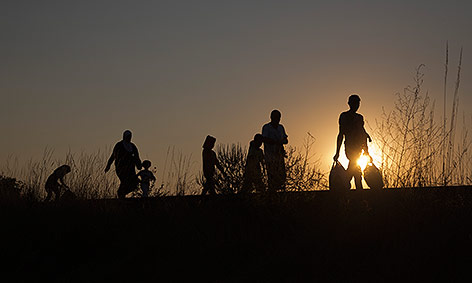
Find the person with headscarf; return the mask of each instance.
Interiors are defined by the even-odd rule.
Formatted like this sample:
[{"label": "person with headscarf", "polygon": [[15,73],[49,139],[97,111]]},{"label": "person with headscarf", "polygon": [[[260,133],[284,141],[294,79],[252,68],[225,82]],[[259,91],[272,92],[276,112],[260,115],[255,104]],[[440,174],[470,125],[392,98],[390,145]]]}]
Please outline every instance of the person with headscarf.
[{"label": "person with headscarf", "polygon": [[215,178],[216,168],[218,168],[221,173],[225,174],[224,169],[219,162],[216,154],[213,150],[214,146],[215,146],[216,138],[212,136],[208,135],[205,140],[203,146],[202,156],[203,166],[203,174],[205,178],[205,181],[203,185],[202,195],[206,195],[208,192],[211,196],[216,194],[215,186],[216,188],[216,183]]},{"label": "person with headscarf", "polygon": [[123,139],[116,144],[105,168],[105,173],[109,171],[112,164],[114,161],[115,165],[116,173],[120,181],[120,185],[118,189],[118,198],[125,198],[127,194],[137,189],[138,179],[135,169],[140,170],[142,165],[137,148],[131,141],[132,135],[131,131],[127,130],[123,134]]}]

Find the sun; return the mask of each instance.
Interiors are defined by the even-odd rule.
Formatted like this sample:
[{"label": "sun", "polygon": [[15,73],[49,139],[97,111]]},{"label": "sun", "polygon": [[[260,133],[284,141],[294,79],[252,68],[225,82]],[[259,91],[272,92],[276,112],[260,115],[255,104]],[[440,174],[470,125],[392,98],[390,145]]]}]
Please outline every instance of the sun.
[{"label": "sun", "polygon": [[363,154],[357,161],[357,163],[361,168],[362,171],[364,171],[366,167],[370,161],[370,160],[369,156]]},{"label": "sun", "polygon": [[[373,163],[377,165],[377,167],[380,163],[382,159],[381,158],[381,154],[379,154],[380,150],[378,148],[375,144],[371,143],[370,145],[369,143],[369,153],[373,160]],[[363,172],[369,163],[370,159],[368,155],[366,155],[362,154],[360,158],[357,161],[357,163],[361,168]],[[338,161],[346,168],[348,167],[349,161],[345,155],[346,154],[341,154]]]},{"label": "sun", "polygon": [[361,168],[363,172],[367,166],[371,161],[370,157],[372,157],[372,162],[377,164],[379,163],[381,159],[379,154],[377,153],[379,152],[375,146],[376,145],[371,144],[369,147],[369,152],[370,158],[368,155],[362,154],[360,158],[358,159],[357,163]]}]

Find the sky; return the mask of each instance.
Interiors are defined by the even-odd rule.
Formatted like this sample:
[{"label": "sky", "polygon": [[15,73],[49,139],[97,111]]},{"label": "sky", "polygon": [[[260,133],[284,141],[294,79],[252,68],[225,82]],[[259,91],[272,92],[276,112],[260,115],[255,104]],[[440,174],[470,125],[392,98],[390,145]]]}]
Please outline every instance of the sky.
[{"label": "sky", "polygon": [[59,158],[67,152],[91,152],[108,149],[120,140],[124,129],[130,129],[142,157],[150,160],[161,169],[169,146],[193,158],[195,169],[200,169],[201,144],[207,134],[215,136],[218,144],[240,143],[245,146],[269,119],[270,110],[279,109],[291,146],[300,146],[309,131],[316,139],[314,150],[324,169],[328,171],[335,148],[339,114],[347,109],[347,97],[356,92],[362,99],[359,111],[365,117],[368,131],[381,116],[382,109],[392,109],[396,94],[412,82],[417,65],[425,63],[425,85],[441,116],[445,43],[449,41],[451,95],[460,47],[464,49],[459,111],[467,117],[472,115],[472,36],[471,1],[222,1],[2,1],[0,12],[0,74],[1,116],[0,164],[13,156],[22,160],[40,157],[45,148],[52,148]]}]

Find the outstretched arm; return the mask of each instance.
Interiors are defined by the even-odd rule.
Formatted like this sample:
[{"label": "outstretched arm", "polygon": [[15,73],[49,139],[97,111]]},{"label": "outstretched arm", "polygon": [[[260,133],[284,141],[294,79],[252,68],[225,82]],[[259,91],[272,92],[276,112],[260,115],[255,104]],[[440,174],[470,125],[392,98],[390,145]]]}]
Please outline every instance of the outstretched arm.
[{"label": "outstretched arm", "polygon": [[340,150],[345,134],[343,114],[343,112],[340,116],[338,121],[339,125],[339,130],[337,138],[336,147],[336,152],[334,157],[333,158],[334,161],[338,161]]},{"label": "outstretched arm", "polygon": [[115,152],[116,144],[115,147],[114,147],[111,155],[109,159],[108,160],[105,170],[105,173],[109,171],[112,164],[115,160]]},{"label": "outstretched arm", "polygon": [[106,166],[105,171],[105,173],[109,171],[111,166],[115,159],[113,152],[109,159]]},{"label": "outstretched arm", "polygon": [[64,176],[63,176],[59,178],[59,181],[60,185],[61,185],[66,188],[70,188],[65,184],[64,180]]},{"label": "outstretched arm", "polygon": [[138,170],[141,170],[142,167],[142,163],[140,159],[138,150],[136,146],[134,146],[135,154],[136,162],[136,166]]}]

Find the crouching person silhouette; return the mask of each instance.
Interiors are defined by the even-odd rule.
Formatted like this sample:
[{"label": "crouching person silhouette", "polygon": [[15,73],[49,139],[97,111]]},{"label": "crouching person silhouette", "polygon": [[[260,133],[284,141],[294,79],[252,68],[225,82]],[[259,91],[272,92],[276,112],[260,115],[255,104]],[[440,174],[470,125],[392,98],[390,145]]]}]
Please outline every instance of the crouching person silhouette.
[{"label": "crouching person silhouette", "polygon": [[115,165],[116,173],[120,181],[120,184],[118,190],[118,198],[125,198],[127,194],[137,189],[138,182],[138,178],[136,174],[135,167],[139,170],[141,169],[141,162],[137,148],[131,141],[132,135],[131,131],[127,130],[123,134],[123,139],[117,143],[114,147],[113,151],[108,161],[105,169],[105,173],[109,171],[112,164],[114,161]]},{"label": "crouching person silhouette", "polygon": [[263,182],[263,176],[262,171],[264,167],[264,156],[263,152],[261,148],[263,141],[263,136],[260,134],[256,134],[250,144],[247,156],[247,159],[245,168],[243,184],[241,192],[246,193],[252,192],[255,188],[256,192],[265,192],[265,186]]},{"label": "crouching person silhouette", "polygon": [[363,190],[362,181],[362,172],[360,167],[358,164],[358,159],[364,154],[370,157],[367,144],[367,138],[371,143],[371,139],[364,127],[364,117],[360,114],[356,113],[360,106],[360,97],[354,93],[348,100],[349,110],[340,114],[339,121],[339,132],[337,138],[336,154],[333,158],[336,162],[339,157],[340,148],[344,139],[345,153],[349,163],[347,170],[347,174],[350,181],[354,176],[356,190]]},{"label": "crouching person silhouette", "polygon": [[208,193],[212,195],[216,194],[215,187],[215,175],[216,171],[215,168],[216,166],[223,175],[224,171],[217,158],[216,154],[213,150],[216,140],[216,138],[208,135],[205,140],[203,146],[202,156],[203,166],[203,173],[205,180],[203,186],[202,195],[206,195]]},{"label": "crouching person silhouette", "polygon": [[63,188],[64,189],[69,189],[69,187],[64,183],[64,179],[65,175],[71,172],[71,167],[67,165],[63,165],[54,170],[54,171],[47,179],[45,185],[45,189],[47,193],[47,197],[46,197],[45,201],[49,201],[51,199],[53,192],[55,196],[55,200],[58,200],[61,194]]}]

